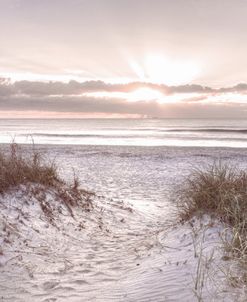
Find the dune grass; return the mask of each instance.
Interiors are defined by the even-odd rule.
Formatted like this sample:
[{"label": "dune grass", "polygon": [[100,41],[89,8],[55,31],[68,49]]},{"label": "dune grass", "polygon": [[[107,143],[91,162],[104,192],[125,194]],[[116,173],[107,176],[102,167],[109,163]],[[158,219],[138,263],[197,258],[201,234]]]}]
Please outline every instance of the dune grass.
[{"label": "dune grass", "polygon": [[17,187],[20,185],[28,185],[32,184],[32,193],[40,203],[42,209],[47,215],[52,216],[51,210],[49,206],[45,201],[45,192],[50,189],[53,189],[54,193],[60,201],[64,203],[72,215],[73,215],[72,207],[77,206],[82,206],[88,211],[91,207],[91,197],[93,194],[84,190],[80,189],[80,184],[77,177],[74,176],[74,180],[71,184],[60,178],[57,167],[54,161],[44,160],[41,153],[32,145],[30,151],[23,151],[20,145],[12,143],[7,152],[0,151],[0,194],[4,194],[10,189]]},{"label": "dune grass", "polygon": [[225,164],[216,163],[202,170],[195,169],[187,180],[184,186],[179,193],[178,203],[181,220],[188,220],[194,216],[199,215],[207,214],[217,219],[226,225],[226,227],[230,232],[231,236],[222,236],[223,243],[225,250],[228,254],[230,259],[234,259],[238,261],[241,267],[243,273],[239,281],[247,285],[247,173],[240,169],[235,168]]},{"label": "dune grass", "polygon": [[45,163],[42,161],[42,157],[40,153],[33,148],[32,151],[25,154],[24,153],[19,145],[12,143],[9,148],[8,152],[0,152],[0,193],[3,193],[10,188],[21,184],[25,184],[31,182],[41,184],[47,186],[54,186],[58,183],[62,183],[63,182],[58,175],[56,166],[54,162],[50,163]]}]

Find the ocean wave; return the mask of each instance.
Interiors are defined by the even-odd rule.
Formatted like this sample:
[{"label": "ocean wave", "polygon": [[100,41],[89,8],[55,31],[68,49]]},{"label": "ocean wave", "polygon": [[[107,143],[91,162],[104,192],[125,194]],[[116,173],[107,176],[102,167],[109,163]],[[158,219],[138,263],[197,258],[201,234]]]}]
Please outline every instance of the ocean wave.
[{"label": "ocean wave", "polygon": [[130,134],[126,134],[121,135],[117,134],[116,135],[112,134],[72,134],[74,133],[68,134],[49,133],[22,133],[21,136],[40,137],[44,137],[63,138],[79,138],[77,139],[84,138],[134,138],[143,137],[142,135]]},{"label": "ocean wave", "polygon": [[243,134],[247,133],[247,129],[243,129],[227,128],[174,128],[170,129],[165,129],[160,131],[165,132],[214,132],[231,133],[243,133]]},{"label": "ocean wave", "polygon": [[[68,133],[53,133],[45,132],[41,133],[37,132],[26,134],[28,133],[23,133],[20,135],[25,136],[48,137],[67,138],[87,138],[91,137],[98,138],[107,138],[126,137],[124,138],[142,137],[145,135],[144,131],[149,131],[152,129],[142,129],[138,130],[139,134],[136,133],[136,129],[128,129],[127,134],[123,132],[127,130],[122,128],[123,133],[117,132],[115,134],[113,130],[112,133],[103,133],[105,132],[94,134],[96,133],[87,133],[83,134],[83,133],[78,134]],[[195,133],[224,133],[247,134],[247,129],[225,128],[171,128],[169,129],[153,129],[154,133],[150,137],[155,136],[155,131],[158,135],[158,133],[170,133],[175,132],[184,133],[188,132]]]},{"label": "ocean wave", "polygon": [[47,137],[70,138],[76,138],[93,137],[101,137],[105,135],[87,134],[67,134],[49,133],[23,133],[20,135],[25,136]]}]

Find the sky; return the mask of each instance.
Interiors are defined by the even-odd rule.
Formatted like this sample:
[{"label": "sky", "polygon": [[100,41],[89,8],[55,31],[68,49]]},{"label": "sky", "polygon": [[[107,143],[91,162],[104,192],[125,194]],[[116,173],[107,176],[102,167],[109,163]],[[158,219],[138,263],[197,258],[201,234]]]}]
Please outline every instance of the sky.
[{"label": "sky", "polygon": [[241,0],[98,0],[0,0],[0,117],[153,117],[176,118],[247,118],[247,41],[246,37],[247,19],[247,1]]}]

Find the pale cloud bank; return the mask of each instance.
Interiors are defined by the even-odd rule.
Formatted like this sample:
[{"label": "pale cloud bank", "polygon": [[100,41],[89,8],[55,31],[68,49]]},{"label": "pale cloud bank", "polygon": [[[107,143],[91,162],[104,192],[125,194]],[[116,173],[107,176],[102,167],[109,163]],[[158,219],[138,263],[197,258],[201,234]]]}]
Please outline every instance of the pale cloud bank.
[{"label": "pale cloud bank", "polygon": [[[90,113],[131,115],[150,116],[171,118],[247,118],[247,84],[243,83],[230,87],[216,89],[199,85],[191,85],[169,86],[150,83],[135,82],[124,84],[112,84],[101,81],[91,81],[81,82],[71,81],[67,83],[59,82],[46,82],[24,81],[12,82],[5,78],[0,78],[0,112],[6,111],[21,112],[25,113],[30,111],[51,113],[50,112],[64,113],[69,112],[86,114]],[[159,93],[159,100],[155,94],[148,99],[142,98],[142,93],[136,101],[128,97],[134,92],[144,90]]]}]

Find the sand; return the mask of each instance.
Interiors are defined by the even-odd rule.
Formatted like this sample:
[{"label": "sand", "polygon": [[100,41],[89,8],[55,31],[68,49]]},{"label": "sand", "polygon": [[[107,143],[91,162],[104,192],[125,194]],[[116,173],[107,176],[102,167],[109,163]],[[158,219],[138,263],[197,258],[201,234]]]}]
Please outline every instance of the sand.
[{"label": "sand", "polygon": [[[72,177],[71,167],[75,166],[84,186],[88,189],[95,188],[96,194],[93,201],[94,206],[90,213],[79,208],[74,209],[75,219],[54,197],[54,192],[48,190],[46,198],[54,207],[54,220],[52,224],[43,213],[39,205],[27,192],[25,185],[15,188],[0,198],[0,297],[4,301],[155,301],[197,301],[201,294],[205,301],[244,301],[244,289],[233,289],[225,282],[224,273],[232,263],[222,260],[224,253],[221,247],[219,234],[225,229],[217,220],[212,224],[208,217],[179,225],[175,215],[174,198],[177,187],[188,174],[192,164],[202,165],[211,162],[224,154],[226,160],[244,165],[245,152],[237,150],[219,150],[209,151],[205,149],[144,149],[73,147],[39,147],[46,150],[49,158],[56,157],[61,175],[68,179]],[[208,270],[197,270],[206,265]],[[202,279],[204,286],[199,286]]]}]

